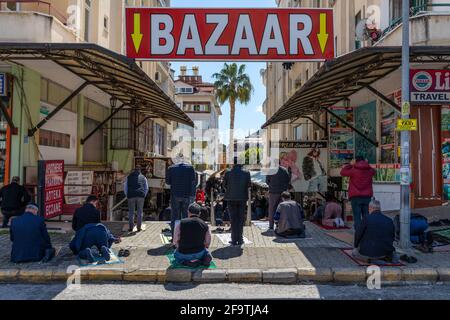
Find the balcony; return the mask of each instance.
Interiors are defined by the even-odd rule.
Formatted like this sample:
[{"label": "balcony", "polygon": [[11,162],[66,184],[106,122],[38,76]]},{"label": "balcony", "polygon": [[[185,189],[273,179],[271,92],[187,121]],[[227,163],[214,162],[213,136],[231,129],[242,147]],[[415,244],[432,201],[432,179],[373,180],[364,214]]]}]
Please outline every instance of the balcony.
[{"label": "balcony", "polygon": [[67,11],[69,4],[68,0],[49,1],[31,0],[17,0],[15,1],[0,1],[0,9],[3,11],[9,11],[32,12],[36,12],[48,15],[53,17],[60,21],[63,24],[67,26],[68,20],[68,16]]}]

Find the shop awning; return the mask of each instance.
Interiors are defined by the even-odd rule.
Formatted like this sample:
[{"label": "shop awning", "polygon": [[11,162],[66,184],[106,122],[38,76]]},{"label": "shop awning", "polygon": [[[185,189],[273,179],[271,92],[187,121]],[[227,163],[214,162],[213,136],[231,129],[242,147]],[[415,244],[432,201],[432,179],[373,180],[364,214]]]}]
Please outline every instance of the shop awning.
[{"label": "shop awning", "polygon": [[[294,120],[302,116],[310,115],[319,111],[323,108],[328,108],[349,97],[395,71],[401,66],[401,47],[366,47],[326,62],[313,77],[306,82],[263,126],[264,127],[286,120]],[[411,48],[411,63],[435,63],[450,62],[450,46],[416,46]]]},{"label": "shop awning", "polygon": [[94,86],[112,97],[116,97],[120,102],[130,108],[137,110],[146,116],[170,120],[193,126],[193,122],[158,86],[133,60],[95,44],[79,43],[0,43],[0,61],[12,62],[26,65],[38,61],[50,61],[69,71],[89,84]]}]

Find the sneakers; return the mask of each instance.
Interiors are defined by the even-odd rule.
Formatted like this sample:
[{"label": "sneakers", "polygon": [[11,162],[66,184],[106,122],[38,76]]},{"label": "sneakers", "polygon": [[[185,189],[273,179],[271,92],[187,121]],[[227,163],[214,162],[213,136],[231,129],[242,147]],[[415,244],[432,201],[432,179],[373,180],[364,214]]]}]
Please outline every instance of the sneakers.
[{"label": "sneakers", "polygon": [[345,222],[340,218],[336,218],[334,222],[335,227],[338,228],[344,228],[345,226]]},{"label": "sneakers", "polygon": [[105,246],[102,246],[100,251],[102,256],[105,260],[105,261],[109,261],[111,258],[109,249]]}]

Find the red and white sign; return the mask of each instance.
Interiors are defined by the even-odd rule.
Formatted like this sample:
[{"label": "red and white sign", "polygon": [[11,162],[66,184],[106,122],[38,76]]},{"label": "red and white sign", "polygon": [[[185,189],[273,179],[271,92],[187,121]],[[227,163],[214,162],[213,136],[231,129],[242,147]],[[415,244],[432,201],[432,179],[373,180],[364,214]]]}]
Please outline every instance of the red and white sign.
[{"label": "red and white sign", "polygon": [[411,70],[410,74],[411,82],[411,102],[427,104],[440,103],[450,103],[450,70]]},{"label": "red and white sign", "polygon": [[143,60],[170,60],[241,61],[324,61],[334,58],[333,9],[278,8],[262,9],[243,8],[237,9],[226,9],[210,8],[206,9],[168,8],[126,8],[126,41],[128,57]]},{"label": "red and white sign", "polygon": [[39,161],[39,186],[40,190],[39,195],[39,201],[40,209],[45,219],[50,219],[63,214],[64,188],[64,161],[60,160],[55,160],[53,161]]}]

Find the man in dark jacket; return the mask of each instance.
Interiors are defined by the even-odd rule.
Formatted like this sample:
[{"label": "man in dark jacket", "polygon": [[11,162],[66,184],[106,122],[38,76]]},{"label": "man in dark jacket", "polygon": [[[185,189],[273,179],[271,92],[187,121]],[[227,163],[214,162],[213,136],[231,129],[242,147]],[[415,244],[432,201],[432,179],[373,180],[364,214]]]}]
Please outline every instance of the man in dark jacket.
[{"label": "man in dark jacket", "polygon": [[80,208],[75,211],[72,222],[72,229],[76,232],[88,224],[97,224],[101,222],[101,216],[100,212],[97,208],[98,202],[98,198],[95,196],[89,196],[87,199],[85,204]]},{"label": "man in dark jacket", "polygon": [[171,224],[172,236],[173,234],[175,225],[175,221],[187,218],[189,205],[195,200],[195,187],[197,183],[196,177],[196,173],[192,165],[183,160],[179,157],[180,159],[178,163],[169,167],[166,177],[166,182],[171,188]]},{"label": "man in dark jacket", "polygon": [[227,171],[224,176],[224,181],[223,183],[225,190],[224,200],[227,201],[227,206],[229,211],[231,222],[231,245],[241,245],[244,243],[243,236],[243,231],[246,213],[246,204],[249,198],[249,189],[251,186],[251,180],[250,173],[242,168],[243,165],[237,164],[237,159],[235,159],[235,164],[233,169]]},{"label": "man in dark jacket", "polygon": [[373,177],[375,176],[376,172],[364,158],[359,156],[350,164],[343,167],[341,171],[341,176],[350,178],[348,192],[352,207],[354,225],[355,231],[363,219],[368,213],[368,206],[373,196]]},{"label": "man in dark jacket", "polygon": [[278,206],[281,201],[281,194],[286,191],[288,191],[291,180],[291,176],[287,169],[281,166],[279,166],[277,173],[266,177],[266,182],[269,186],[269,229],[272,230],[274,229],[274,215],[276,210]]},{"label": "man in dark jacket", "polygon": [[4,217],[3,221],[2,228],[7,228],[10,218],[14,216],[19,216],[23,213],[23,209],[31,200],[30,196],[24,187],[20,185],[20,177],[13,177],[10,184],[0,189],[1,207],[2,213]]},{"label": "man in dark jacket", "polygon": [[124,187],[124,191],[126,196],[128,200],[129,214],[129,232],[132,232],[134,229],[134,221],[136,206],[137,208],[137,229],[140,233],[142,226],[143,211],[145,200],[147,196],[149,189],[147,178],[141,174],[141,166],[136,166],[135,170],[128,176],[125,182]]},{"label": "man in dark jacket", "polygon": [[44,259],[47,261],[54,257],[55,251],[52,247],[51,241],[48,233],[44,219],[38,215],[39,208],[34,204],[28,204],[23,215],[13,220],[11,224],[10,237],[12,244],[11,261],[15,263],[36,262],[42,261]]},{"label": "man in dark jacket", "polygon": [[382,214],[380,202],[374,199],[369,206],[369,214],[361,223],[356,230],[355,239],[355,248],[353,252],[353,255],[356,259],[367,262],[371,260],[385,260],[392,261],[395,251],[393,244],[395,237],[395,227],[392,219]]},{"label": "man in dark jacket", "polygon": [[94,263],[96,261],[92,252],[92,248],[95,246],[102,257],[106,262],[110,260],[110,253],[109,249],[115,241],[119,241],[111,233],[103,224],[94,224],[88,224],[78,230],[75,236],[72,240],[70,244],[70,248],[74,254],[78,256],[80,259],[87,260],[91,263]]},{"label": "man in dark jacket", "polygon": [[177,263],[184,264],[188,266],[195,266],[201,264],[209,266],[212,260],[211,256],[208,252],[208,249],[211,243],[211,236],[208,225],[200,218],[201,210],[201,206],[194,203],[188,208],[189,218],[183,219],[176,225],[174,235],[174,243],[176,247],[176,250],[174,254]]}]

